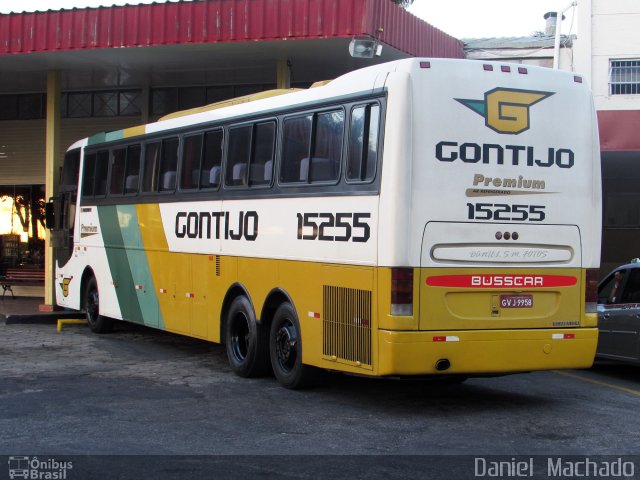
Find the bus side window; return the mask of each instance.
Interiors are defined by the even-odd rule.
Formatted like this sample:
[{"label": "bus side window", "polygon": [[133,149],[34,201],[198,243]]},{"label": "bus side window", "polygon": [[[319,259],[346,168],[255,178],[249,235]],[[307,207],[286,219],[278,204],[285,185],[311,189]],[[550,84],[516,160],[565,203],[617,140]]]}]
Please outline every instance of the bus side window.
[{"label": "bus side window", "polygon": [[339,177],[344,130],[344,113],[341,109],[336,111],[324,112],[288,119],[284,123],[282,164],[280,174],[280,182],[285,183],[317,183],[336,182]]},{"label": "bus side window", "polygon": [[94,196],[105,196],[107,188],[107,178],[109,163],[109,150],[98,151],[95,166],[95,175],[94,192]]},{"label": "bus side window", "polygon": [[111,172],[109,193],[113,195],[123,195],[125,170],[126,154],[126,149],[124,148],[113,149],[111,153]]},{"label": "bus side window", "polygon": [[216,188],[220,185],[222,156],[223,152],[223,130],[210,131],[205,134],[204,156],[202,160],[201,183],[201,188]]},{"label": "bus side window", "polygon": [[97,153],[85,154],[83,174],[82,193],[82,197],[90,197],[94,195],[94,191],[95,168]]},{"label": "bus side window", "polygon": [[225,177],[225,185],[230,186],[238,186],[247,185],[248,164],[250,155],[252,130],[252,125],[237,127],[229,130],[229,144],[227,154],[227,159]]},{"label": "bus side window", "polygon": [[251,186],[258,185],[270,185],[272,177],[274,152],[275,148],[275,122],[268,122],[255,125],[253,153],[250,165],[250,178],[249,182]]},{"label": "bus side window", "polygon": [[352,109],[351,114],[350,131],[346,177],[348,182],[371,182],[375,177],[378,154],[378,141],[380,117],[380,107],[377,103],[363,106],[358,106]]},{"label": "bus side window", "polygon": [[279,178],[281,183],[299,183],[302,160],[309,157],[311,144],[311,139],[312,115],[305,115],[305,116],[286,119],[283,128],[283,141],[282,154]]},{"label": "bus side window", "polygon": [[60,186],[77,186],[78,182],[80,159],[80,149],[75,149],[66,153],[64,159],[62,173],[60,180]]},{"label": "bus side window", "polygon": [[132,145],[127,148],[127,155],[125,179],[124,194],[136,194],[138,191],[140,169],[141,145]]},{"label": "bus side window", "polygon": [[147,143],[145,149],[144,162],[143,179],[142,192],[153,192],[158,191],[158,168],[160,148],[160,142]]},{"label": "bus side window", "polygon": [[181,176],[180,185],[180,189],[198,189],[201,177],[201,158],[203,139],[203,134],[198,135],[186,136],[184,138],[182,152],[182,160],[180,176]]},{"label": "bus side window", "polygon": [[339,176],[341,155],[343,142],[344,122],[344,112],[341,110],[318,114],[316,119],[313,144],[314,148],[309,167],[308,176],[308,183],[320,182],[337,181]]},{"label": "bus side window", "polygon": [[162,152],[160,166],[160,186],[159,191],[171,191],[175,189],[176,185],[178,155],[179,141],[178,137],[167,139],[162,140]]}]

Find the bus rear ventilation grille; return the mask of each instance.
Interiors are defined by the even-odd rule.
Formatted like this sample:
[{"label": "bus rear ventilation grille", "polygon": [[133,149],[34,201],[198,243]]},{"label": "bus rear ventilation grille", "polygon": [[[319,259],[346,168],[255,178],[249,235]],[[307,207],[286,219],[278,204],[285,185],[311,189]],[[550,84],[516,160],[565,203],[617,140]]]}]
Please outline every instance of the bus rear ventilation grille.
[{"label": "bus rear ventilation grille", "polygon": [[220,257],[221,256],[217,255],[215,257],[215,274],[218,278],[221,274],[221,262]]},{"label": "bus rear ventilation grille", "polygon": [[323,286],[323,355],[364,366],[371,366],[371,291],[329,286]]}]

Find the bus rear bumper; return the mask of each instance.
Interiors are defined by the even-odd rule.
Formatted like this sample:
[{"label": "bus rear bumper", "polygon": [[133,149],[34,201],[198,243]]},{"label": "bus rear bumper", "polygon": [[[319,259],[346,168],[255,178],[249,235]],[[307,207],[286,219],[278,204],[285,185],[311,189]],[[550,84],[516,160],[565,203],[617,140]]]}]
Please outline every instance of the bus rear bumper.
[{"label": "bus rear bumper", "polygon": [[[595,355],[598,337],[598,328],[578,328],[572,329],[490,330],[468,331],[379,331],[379,375],[471,374],[489,374],[572,368],[588,368],[592,365]],[[448,360],[449,368],[441,370],[448,363],[441,360]]]}]

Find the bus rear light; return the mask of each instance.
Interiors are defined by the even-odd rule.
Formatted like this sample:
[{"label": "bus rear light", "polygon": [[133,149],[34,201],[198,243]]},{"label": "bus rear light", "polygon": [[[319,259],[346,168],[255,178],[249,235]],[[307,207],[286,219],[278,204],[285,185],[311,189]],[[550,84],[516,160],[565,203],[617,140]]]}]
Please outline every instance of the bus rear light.
[{"label": "bus rear light", "polygon": [[574,81],[577,83],[583,83],[583,81],[582,77],[578,76],[574,76]]},{"label": "bus rear light", "polygon": [[486,71],[493,71],[493,66],[489,64],[483,64],[483,69]]},{"label": "bus rear light", "polygon": [[599,269],[587,269],[586,272],[585,299],[584,297],[585,305],[585,313],[597,313],[598,291],[598,283]]},{"label": "bus rear light", "polygon": [[507,73],[511,72],[511,68],[508,66],[503,65],[502,67],[501,65],[501,71]]},{"label": "bus rear light", "polygon": [[528,72],[527,68],[523,67],[518,67],[518,73],[521,74],[528,74]]},{"label": "bus rear light", "polygon": [[392,268],[391,275],[391,315],[402,316],[409,316],[413,315],[413,268]]},{"label": "bus rear light", "polygon": [[423,61],[421,62],[420,63],[420,68],[430,68],[431,66],[430,62],[428,61]]}]

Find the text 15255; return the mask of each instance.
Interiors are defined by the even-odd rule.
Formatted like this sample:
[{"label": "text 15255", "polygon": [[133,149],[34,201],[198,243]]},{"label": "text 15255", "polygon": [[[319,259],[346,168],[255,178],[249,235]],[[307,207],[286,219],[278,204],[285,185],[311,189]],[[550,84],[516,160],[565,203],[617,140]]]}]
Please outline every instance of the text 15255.
[{"label": "text 15255", "polygon": [[521,221],[540,222],[545,219],[545,206],[537,205],[516,205],[483,203],[467,203],[468,211],[468,219],[473,220],[515,221]]},{"label": "text 15255", "polygon": [[339,242],[367,242],[370,237],[370,225],[365,220],[371,217],[371,213],[297,213],[297,239],[302,240],[336,241]]}]

